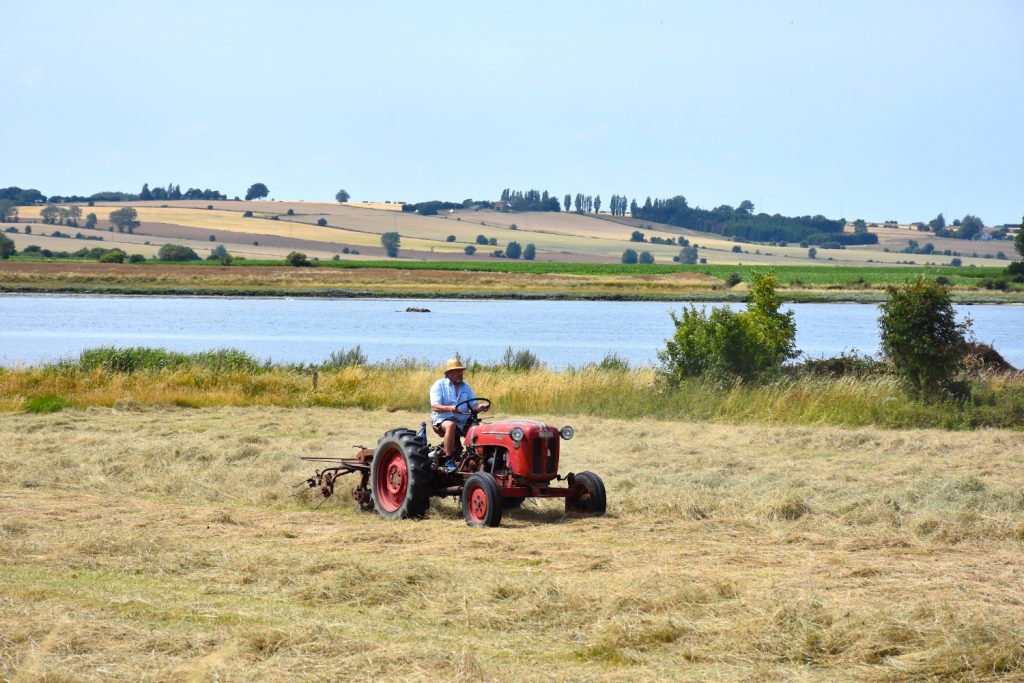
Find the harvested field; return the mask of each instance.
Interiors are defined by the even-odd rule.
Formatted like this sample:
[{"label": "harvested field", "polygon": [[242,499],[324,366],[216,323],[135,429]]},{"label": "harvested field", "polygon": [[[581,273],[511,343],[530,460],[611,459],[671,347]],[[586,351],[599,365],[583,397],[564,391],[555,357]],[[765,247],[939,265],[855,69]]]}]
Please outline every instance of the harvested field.
[{"label": "harvested field", "polygon": [[565,517],[553,500],[509,513],[501,529],[468,529],[452,501],[436,504],[424,522],[387,522],[355,511],[350,500],[305,512],[288,493],[309,470],[296,455],[333,455],[395,426],[419,424],[420,413],[278,408],[145,409],[128,406],[44,415],[0,414],[0,660],[0,680],[340,680],[355,676],[407,680],[932,680],[1016,680],[1024,677],[1024,576],[1024,434],[996,430],[965,433],[764,427],[566,417],[578,430],[563,454],[563,470],[600,472],[609,487],[609,515],[602,518]]}]

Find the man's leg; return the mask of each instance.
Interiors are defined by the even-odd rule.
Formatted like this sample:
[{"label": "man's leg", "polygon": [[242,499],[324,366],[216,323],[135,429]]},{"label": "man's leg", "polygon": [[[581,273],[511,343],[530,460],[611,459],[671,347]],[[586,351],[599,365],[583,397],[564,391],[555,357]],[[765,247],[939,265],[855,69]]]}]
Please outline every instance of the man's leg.
[{"label": "man's leg", "polygon": [[443,439],[445,452],[448,457],[452,457],[455,453],[458,445],[458,438],[459,430],[454,420],[444,420],[440,426],[444,433]]}]

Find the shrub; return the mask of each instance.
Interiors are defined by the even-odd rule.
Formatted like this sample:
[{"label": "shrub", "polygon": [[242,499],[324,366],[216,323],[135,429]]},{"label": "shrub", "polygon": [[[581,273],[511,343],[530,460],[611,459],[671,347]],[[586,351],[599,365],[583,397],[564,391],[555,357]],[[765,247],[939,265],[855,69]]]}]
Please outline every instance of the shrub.
[{"label": "shrub", "polygon": [[119,249],[112,249],[101,256],[98,260],[99,263],[123,263],[127,253]]},{"label": "shrub", "polygon": [[537,356],[527,349],[514,350],[510,347],[506,347],[500,367],[513,371],[519,372],[540,369],[543,364]]},{"label": "shrub", "polygon": [[489,242],[487,237],[479,233],[475,240],[478,245],[488,245]]},{"label": "shrub", "polygon": [[446,241],[449,242],[455,242],[456,240],[456,236],[452,234],[451,234],[447,236]]},{"label": "shrub", "polygon": [[952,258],[949,265],[954,267],[958,267],[962,266],[962,260],[959,258]]},{"label": "shrub", "polygon": [[742,253],[742,247],[738,245],[734,245],[731,250],[734,253]]},{"label": "shrub", "polygon": [[638,256],[637,252],[633,249],[627,249],[623,251],[621,258],[621,263],[626,264],[636,264],[638,261]]},{"label": "shrub", "polygon": [[969,334],[971,323],[957,323],[948,289],[920,276],[916,281],[902,286],[890,285],[886,287],[886,301],[882,303],[879,324],[883,354],[893,362],[894,371],[904,379],[913,392],[926,399],[939,398],[954,388],[954,379],[962,364],[967,345],[965,335]]},{"label": "shrub", "polygon": [[672,386],[678,386],[687,377],[705,377],[715,382],[724,384],[738,380],[748,381],[762,378],[778,372],[784,362],[799,355],[794,345],[796,328],[792,312],[779,312],[781,300],[775,292],[777,280],[773,272],[763,275],[754,273],[747,310],[736,312],[725,306],[713,309],[708,315],[705,308],[698,309],[693,305],[683,309],[681,317],[672,312],[672,319],[676,329],[672,338],[666,341],[666,348],[657,353],[661,364],[660,372]]},{"label": "shrub", "polygon": [[218,261],[223,265],[228,265],[232,262],[233,258],[225,247],[221,244],[211,250],[208,260],[214,260]]},{"label": "shrub", "polygon": [[206,210],[212,210],[214,208],[212,204],[208,204],[206,208],[208,209]]},{"label": "shrub", "polygon": [[185,261],[200,260],[200,258],[193,249],[185,246],[167,243],[163,245],[158,252],[157,256],[159,260],[168,262]]},{"label": "shrub", "polygon": [[464,253],[469,256],[470,256],[474,255],[476,251],[476,247],[472,245],[469,245],[464,248]]},{"label": "shrub", "polygon": [[727,277],[725,281],[725,285],[730,288],[735,286],[742,282],[742,278],[739,274],[734,272]]},{"label": "shrub", "polygon": [[15,255],[17,252],[15,244],[12,240],[5,235],[0,234],[0,259],[7,259],[11,256]]},{"label": "shrub", "polygon": [[88,372],[99,370],[121,373],[152,372],[183,367],[197,367],[213,371],[256,371],[266,367],[250,355],[236,349],[220,349],[190,354],[171,351],[161,348],[135,347],[120,348],[114,347],[100,347],[83,350],[79,356],[78,365],[81,370]]},{"label": "shrub", "polygon": [[293,251],[288,254],[285,260],[288,265],[295,267],[303,267],[311,265],[306,255],[300,252]]},{"label": "shrub", "polygon": [[638,261],[641,264],[653,264],[655,261],[653,255],[648,251],[644,251],[639,254]]},{"label": "shrub", "polygon": [[357,345],[351,349],[344,349],[337,351],[333,351],[328,358],[321,366],[331,368],[337,368],[359,366],[365,366],[368,362],[367,356],[361,351],[361,346]]},{"label": "shrub", "polygon": [[210,242],[212,242],[216,241],[216,236],[212,234],[208,238]]},{"label": "shrub", "polygon": [[287,215],[289,216],[293,216],[294,214],[294,210],[291,208],[290,207],[287,211]]},{"label": "shrub", "polygon": [[128,262],[134,264],[138,263],[142,263],[146,261],[146,257],[140,254],[133,254],[128,257]]},{"label": "shrub", "polygon": [[249,218],[253,217],[253,212],[251,211],[246,211],[243,213],[243,217],[245,218]]},{"label": "shrub", "polygon": [[317,225],[322,227],[327,226],[327,220],[322,217],[317,220]]}]

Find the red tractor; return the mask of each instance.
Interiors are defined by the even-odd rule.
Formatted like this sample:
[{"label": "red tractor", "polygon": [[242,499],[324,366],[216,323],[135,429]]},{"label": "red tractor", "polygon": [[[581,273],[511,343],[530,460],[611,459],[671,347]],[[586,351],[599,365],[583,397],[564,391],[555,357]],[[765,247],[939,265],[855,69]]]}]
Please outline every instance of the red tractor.
[{"label": "red tractor", "polygon": [[[566,511],[602,515],[606,509],[605,487],[600,477],[590,472],[560,476],[558,470],[561,443],[574,437],[573,427],[558,428],[538,421],[517,418],[482,422],[477,414],[490,406],[490,399],[480,398],[460,403],[455,410],[469,413],[464,449],[452,458],[447,458],[441,445],[432,446],[427,443],[425,423],[418,432],[401,428],[385,432],[374,449],[357,446],[360,450],[353,459],[302,458],[330,465],[298,485],[306,488],[299,494],[325,500],[332,495],[338,478],[349,473],[360,473],[360,481],[351,494],[364,511],[376,510],[383,519],[419,518],[427,512],[432,496],[460,496],[463,515],[469,526],[499,526],[505,508],[518,507],[527,498],[564,498]],[[551,486],[553,481],[566,481],[566,487]]]}]

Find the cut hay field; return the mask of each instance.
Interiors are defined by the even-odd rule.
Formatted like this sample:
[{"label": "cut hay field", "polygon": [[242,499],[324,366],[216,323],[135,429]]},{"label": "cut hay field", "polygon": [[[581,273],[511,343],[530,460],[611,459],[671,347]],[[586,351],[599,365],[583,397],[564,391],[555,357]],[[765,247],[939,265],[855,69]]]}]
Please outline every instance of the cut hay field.
[{"label": "cut hay field", "polygon": [[508,513],[500,529],[469,529],[451,500],[436,504],[423,522],[385,522],[343,499],[311,512],[288,494],[310,470],[296,456],[341,454],[395,426],[419,424],[421,413],[312,408],[144,408],[126,405],[45,415],[0,413],[0,673],[1,680],[412,680],[730,680],[797,681],[1020,680],[1024,675],[1024,433],[994,430],[965,433],[812,427],[772,427],[548,415],[578,428],[563,454],[563,470],[599,472],[607,482],[609,515],[601,518],[566,517],[554,500]]}]

